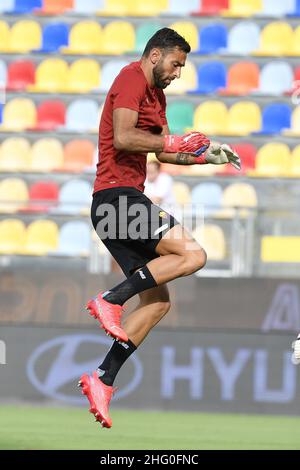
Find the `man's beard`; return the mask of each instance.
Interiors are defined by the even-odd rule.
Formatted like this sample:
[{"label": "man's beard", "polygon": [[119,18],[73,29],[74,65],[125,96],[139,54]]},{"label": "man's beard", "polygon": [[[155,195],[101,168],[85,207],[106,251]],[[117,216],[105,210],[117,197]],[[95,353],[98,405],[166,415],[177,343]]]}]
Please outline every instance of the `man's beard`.
[{"label": "man's beard", "polygon": [[164,73],[162,63],[160,60],[154,68],[153,67],[153,71],[154,83],[155,87],[162,89],[166,88],[169,85],[162,78]]}]

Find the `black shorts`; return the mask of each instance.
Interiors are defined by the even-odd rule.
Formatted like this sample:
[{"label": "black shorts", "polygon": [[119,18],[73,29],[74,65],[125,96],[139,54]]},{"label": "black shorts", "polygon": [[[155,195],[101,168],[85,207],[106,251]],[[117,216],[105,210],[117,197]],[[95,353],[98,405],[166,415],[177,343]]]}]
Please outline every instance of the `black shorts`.
[{"label": "black shorts", "polygon": [[93,225],[99,237],[121,268],[126,276],[129,277],[138,268],[143,266],[153,259],[159,257],[156,251],[156,247],[161,238],[178,222],[174,217],[156,205],[140,191],[132,187],[119,187],[101,190],[95,193],[93,199],[91,210],[91,217]]}]

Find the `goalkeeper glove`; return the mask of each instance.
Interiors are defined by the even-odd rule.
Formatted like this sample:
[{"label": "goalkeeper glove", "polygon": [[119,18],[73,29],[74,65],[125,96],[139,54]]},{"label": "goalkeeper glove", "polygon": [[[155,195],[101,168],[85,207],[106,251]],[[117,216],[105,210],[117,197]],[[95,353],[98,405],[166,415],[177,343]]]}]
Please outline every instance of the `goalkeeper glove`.
[{"label": "goalkeeper glove", "polygon": [[189,153],[197,155],[200,155],[207,150],[210,144],[210,140],[203,134],[197,131],[193,131],[186,134],[182,136],[172,135],[164,135],[164,144],[163,151],[167,153],[179,153],[177,152],[185,153]]},{"label": "goalkeeper glove", "polygon": [[226,144],[211,143],[207,151],[204,155],[199,156],[195,158],[195,163],[200,164],[210,163],[213,164],[220,164],[229,163],[233,165],[237,170],[241,170],[241,162],[240,158],[237,153]]}]

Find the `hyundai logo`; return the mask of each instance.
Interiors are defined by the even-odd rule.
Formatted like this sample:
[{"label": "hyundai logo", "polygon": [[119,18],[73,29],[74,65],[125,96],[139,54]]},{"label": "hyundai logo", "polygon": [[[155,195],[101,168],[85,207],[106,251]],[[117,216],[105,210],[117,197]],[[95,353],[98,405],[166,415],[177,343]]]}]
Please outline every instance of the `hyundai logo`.
[{"label": "hyundai logo", "polygon": [[[73,395],[69,392],[63,390],[74,381],[78,381],[79,377],[85,372],[89,373],[97,368],[102,358],[98,357],[85,362],[78,362],[74,359],[78,354],[79,348],[88,343],[96,343],[105,346],[105,355],[107,351],[107,346],[111,346],[111,340],[98,335],[88,334],[76,334],[57,337],[39,345],[33,352],[29,358],[27,365],[27,374],[29,379],[33,386],[43,394],[53,399],[65,401],[72,404],[85,404],[86,400],[82,397]],[[135,354],[129,358],[132,362],[134,367],[134,373],[129,382],[116,392],[116,399],[124,397],[133,392],[141,382],[143,374],[143,370],[141,362]],[[48,359],[51,358],[50,366],[46,366],[41,367],[43,360],[45,364]],[[43,376],[46,369],[46,377]],[[75,383],[72,389],[75,390]]]}]

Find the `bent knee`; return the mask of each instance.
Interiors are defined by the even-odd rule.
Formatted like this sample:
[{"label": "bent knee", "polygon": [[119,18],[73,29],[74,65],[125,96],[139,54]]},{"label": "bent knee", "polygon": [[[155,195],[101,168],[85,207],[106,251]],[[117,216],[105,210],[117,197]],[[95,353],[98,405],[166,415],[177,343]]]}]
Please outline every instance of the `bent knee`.
[{"label": "bent knee", "polygon": [[201,269],[205,266],[207,260],[207,256],[206,251],[202,248],[198,249],[200,250],[196,250],[189,253],[185,256],[184,265],[184,275],[188,275],[193,273]]}]

